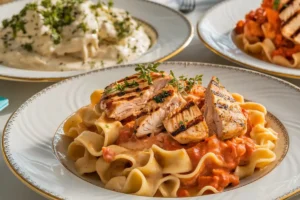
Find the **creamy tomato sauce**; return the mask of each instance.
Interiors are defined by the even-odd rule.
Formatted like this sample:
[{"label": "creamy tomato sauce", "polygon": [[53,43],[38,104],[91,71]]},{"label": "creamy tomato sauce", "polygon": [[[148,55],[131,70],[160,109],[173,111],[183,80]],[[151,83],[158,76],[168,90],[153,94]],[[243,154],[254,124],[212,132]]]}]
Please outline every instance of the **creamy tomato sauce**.
[{"label": "creamy tomato sauce", "polygon": [[[134,136],[134,121],[133,121],[126,124],[120,131],[119,138],[115,144],[133,150],[138,150],[149,149],[154,144],[155,144],[166,150],[175,150],[185,148],[192,162],[193,170],[196,168],[201,158],[207,153],[212,152],[225,164],[221,167],[210,160],[206,160],[204,164],[204,168],[199,171],[195,176],[189,179],[181,179],[181,186],[177,193],[178,197],[194,196],[194,191],[198,191],[207,186],[212,186],[219,191],[221,191],[229,185],[235,186],[239,184],[239,177],[233,174],[234,170],[239,166],[248,164],[250,158],[255,149],[255,144],[253,140],[246,135],[223,141],[219,139],[214,135],[207,138],[203,141],[186,145],[182,145],[165,133],[161,133],[155,136],[146,137],[139,139]],[[114,159],[115,153],[111,151],[107,147],[103,147],[103,156],[106,161],[109,162]]]}]

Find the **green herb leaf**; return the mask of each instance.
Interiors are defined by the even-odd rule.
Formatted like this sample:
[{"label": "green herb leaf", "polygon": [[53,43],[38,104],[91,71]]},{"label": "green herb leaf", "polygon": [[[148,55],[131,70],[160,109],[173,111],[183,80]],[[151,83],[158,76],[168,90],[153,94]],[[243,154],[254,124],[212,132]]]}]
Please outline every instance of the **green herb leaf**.
[{"label": "green herb leaf", "polygon": [[171,95],[169,91],[161,91],[163,92],[159,94],[154,97],[153,96],[153,100],[157,103],[163,103],[165,99],[166,98],[170,96]]},{"label": "green herb leaf", "polygon": [[109,9],[113,7],[114,3],[113,0],[109,0],[108,3],[108,7]]},{"label": "green herb leaf", "polygon": [[147,80],[148,84],[151,85],[153,83],[151,75],[151,72],[162,72],[157,69],[160,64],[161,63],[153,63],[149,64],[138,64],[136,68],[135,67],[135,71],[136,71],[140,74],[139,78],[141,78],[145,80]]},{"label": "green herb leaf", "polygon": [[25,43],[27,44],[23,44],[22,47],[29,52],[31,52],[33,49],[31,44],[29,43]]},{"label": "green herb leaf", "polygon": [[274,0],[273,3],[273,8],[274,10],[278,10],[280,5],[280,0]]}]

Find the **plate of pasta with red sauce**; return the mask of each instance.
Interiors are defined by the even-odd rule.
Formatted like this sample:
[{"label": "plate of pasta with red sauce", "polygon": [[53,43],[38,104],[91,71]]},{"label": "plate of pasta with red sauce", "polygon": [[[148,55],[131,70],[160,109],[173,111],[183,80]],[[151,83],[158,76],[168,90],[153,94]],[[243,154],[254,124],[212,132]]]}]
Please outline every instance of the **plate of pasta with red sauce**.
[{"label": "plate of pasta with red sauce", "polygon": [[286,197],[295,193],[300,185],[298,178],[300,159],[298,155],[300,137],[298,130],[297,120],[300,107],[300,89],[286,81],[254,71],[227,66],[200,63],[178,62],[146,63],[134,65],[123,65],[82,74],[55,84],[39,92],[24,103],[9,119],[4,130],[2,144],[3,154],[8,166],[16,176],[30,188],[48,198],[55,199],[118,199],[181,198],[185,197],[200,199],[220,198],[225,199],[274,199]]},{"label": "plate of pasta with red sauce", "polygon": [[209,49],[221,56],[229,60],[253,69],[274,75],[300,79],[300,34],[299,16],[298,14],[300,10],[299,1],[295,0],[256,0],[252,1],[234,0],[232,1],[225,1],[210,9],[200,21],[197,28],[199,37]]}]

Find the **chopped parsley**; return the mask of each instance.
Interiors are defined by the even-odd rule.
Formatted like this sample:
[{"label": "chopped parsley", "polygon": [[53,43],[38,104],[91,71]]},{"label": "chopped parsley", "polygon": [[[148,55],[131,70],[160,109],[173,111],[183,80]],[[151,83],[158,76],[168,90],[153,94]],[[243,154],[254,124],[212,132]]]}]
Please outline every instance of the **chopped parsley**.
[{"label": "chopped parsley", "polygon": [[145,80],[147,80],[147,81],[149,85],[153,84],[152,78],[150,74],[151,72],[155,72],[163,74],[163,71],[160,71],[157,69],[160,64],[161,63],[153,63],[149,64],[138,64],[136,68],[135,67],[135,71],[136,71],[140,74],[139,78],[141,78]]},{"label": "chopped parsley", "polygon": [[95,69],[96,63],[95,61],[90,61],[89,64],[92,70],[94,67]]},{"label": "chopped parsley", "polygon": [[153,100],[157,103],[163,103],[165,99],[166,98],[170,96],[172,94],[168,91],[161,91],[163,92],[153,97]]},{"label": "chopped parsley", "polygon": [[83,23],[80,23],[77,27],[78,29],[82,29],[82,30],[84,33],[88,31],[88,29],[87,24],[82,22]]},{"label": "chopped parsley", "polygon": [[124,61],[122,57],[120,56],[118,56],[117,64],[120,64]]},{"label": "chopped parsley", "polygon": [[109,127],[110,126],[106,124],[105,126],[108,130]]},{"label": "chopped parsley", "polygon": [[136,53],[137,47],[138,46],[134,46],[132,49],[133,53]]},{"label": "chopped parsley", "polygon": [[27,44],[23,44],[22,47],[29,52],[31,52],[33,49],[31,44],[29,43],[25,43]]},{"label": "chopped parsley", "polygon": [[52,7],[51,6],[51,0],[43,0],[42,2],[41,0],[41,5],[46,8]]},{"label": "chopped parsley", "polygon": [[108,7],[109,9],[113,7],[114,3],[113,0],[109,0],[108,3]]}]

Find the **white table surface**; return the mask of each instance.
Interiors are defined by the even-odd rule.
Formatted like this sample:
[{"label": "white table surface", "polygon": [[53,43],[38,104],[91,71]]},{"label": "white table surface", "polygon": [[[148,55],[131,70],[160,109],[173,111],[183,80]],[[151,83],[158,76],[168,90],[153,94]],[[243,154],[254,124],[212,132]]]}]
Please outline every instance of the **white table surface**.
[{"label": "white table surface", "polygon": [[[34,94],[53,83],[26,83],[7,81],[0,81],[0,96],[3,96],[9,98],[10,104],[4,111],[0,112],[0,133],[2,134],[4,126],[7,120],[12,113],[25,101]],[[2,155],[0,155],[0,199],[6,200],[22,200],[20,199],[36,200],[45,199],[28,188],[15,177],[10,171],[6,165],[3,159]],[[193,40],[189,46],[179,54],[169,60],[178,61],[195,61],[213,63],[238,66],[216,55],[207,49],[201,42],[195,33]],[[217,3],[223,0],[198,0],[196,10],[186,16],[190,19],[195,28],[197,22],[201,17],[206,10]],[[164,0],[169,6],[176,7],[178,0]],[[300,80],[285,79],[287,80],[299,86],[300,86]],[[292,198],[290,199],[293,200],[300,199],[300,196]],[[161,3],[162,0],[155,0]]]}]

